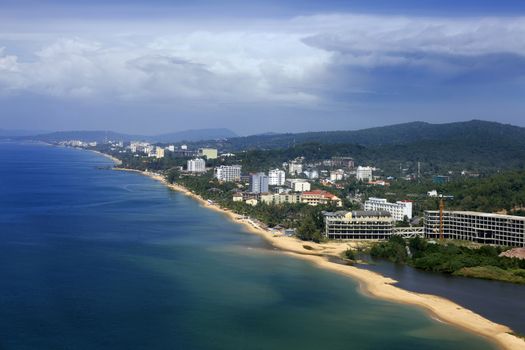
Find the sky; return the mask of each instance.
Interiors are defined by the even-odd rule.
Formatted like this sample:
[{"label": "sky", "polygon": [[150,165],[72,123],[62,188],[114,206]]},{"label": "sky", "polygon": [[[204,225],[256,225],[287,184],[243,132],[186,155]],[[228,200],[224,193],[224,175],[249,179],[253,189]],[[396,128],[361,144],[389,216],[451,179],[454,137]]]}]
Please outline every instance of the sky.
[{"label": "sky", "polygon": [[294,132],[324,130],[350,130],[415,121],[438,123],[480,119],[525,126],[525,1],[449,0],[302,1],[298,0],[234,1],[102,0],[80,1],[58,0],[0,0],[0,129],[73,130],[111,130],[130,133],[154,134],[193,129],[226,127],[241,135],[269,132]]}]

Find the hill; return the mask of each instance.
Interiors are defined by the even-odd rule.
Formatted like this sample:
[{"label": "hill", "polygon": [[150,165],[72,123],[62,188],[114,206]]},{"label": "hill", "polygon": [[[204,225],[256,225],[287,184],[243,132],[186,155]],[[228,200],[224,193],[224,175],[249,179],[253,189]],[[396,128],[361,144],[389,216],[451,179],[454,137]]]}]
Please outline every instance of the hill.
[{"label": "hill", "polygon": [[108,140],[130,141],[135,140],[139,140],[151,142],[169,143],[184,142],[197,142],[203,140],[215,140],[228,138],[237,136],[233,131],[223,128],[215,129],[196,129],[150,136],[151,135],[133,135],[108,131],[64,131],[33,135],[25,135],[20,138],[49,142],[56,142],[68,140],[94,141],[101,142]]},{"label": "hill", "polygon": [[494,122],[471,120],[473,121],[439,124],[433,124],[425,122],[415,122],[351,131],[336,131],[312,132],[293,134],[268,134],[234,138],[223,144],[225,148],[233,150],[246,149],[264,149],[293,147],[295,145],[310,142],[337,144],[341,143],[350,144],[357,144],[365,146],[376,146],[406,144],[424,141],[434,141],[439,142],[451,140],[472,140],[476,141],[481,139],[496,140],[503,138],[515,141],[519,144],[525,146],[525,128]]}]

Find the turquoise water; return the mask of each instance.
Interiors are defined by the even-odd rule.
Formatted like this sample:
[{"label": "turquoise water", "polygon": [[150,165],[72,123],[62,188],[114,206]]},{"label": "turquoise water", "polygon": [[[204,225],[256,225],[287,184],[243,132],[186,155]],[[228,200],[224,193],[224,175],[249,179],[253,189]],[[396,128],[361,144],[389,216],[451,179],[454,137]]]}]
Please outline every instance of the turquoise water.
[{"label": "turquoise water", "polygon": [[420,309],[369,298],[360,294],[354,280],[318,268],[269,248],[259,237],[247,233],[218,213],[200,207],[196,202],[138,174],[99,169],[110,161],[90,152],[41,145],[2,143],[0,150],[0,349],[364,349],[493,349],[494,345],[479,337],[431,319]]}]

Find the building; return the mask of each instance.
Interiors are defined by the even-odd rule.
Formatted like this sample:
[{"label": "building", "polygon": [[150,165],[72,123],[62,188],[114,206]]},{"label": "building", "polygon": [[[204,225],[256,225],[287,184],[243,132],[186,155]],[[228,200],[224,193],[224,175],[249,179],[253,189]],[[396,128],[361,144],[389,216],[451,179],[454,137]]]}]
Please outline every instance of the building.
[{"label": "building", "polygon": [[403,221],[405,216],[409,219],[413,218],[412,217],[412,201],[398,201],[394,203],[387,202],[387,200],[382,198],[376,198],[372,197],[365,201],[364,208],[365,211],[386,211],[390,213],[394,221]]},{"label": "building", "polygon": [[252,174],[250,176],[250,180],[249,184],[250,192],[255,193],[264,193],[269,191],[269,180],[268,176],[264,173],[260,172],[262,173],[258,173]]},{"label": "building", "polygon": [[[443,211],[443,236],[447,239],[465,240],[479,243],[500,245],[505,246],[516,246],[525,247],[525,217],[466,211]],[[425,211],[424,230],[425,236],[429,238],[440,238],[440,218],[439,211]]]},{"label": "building", "polygon": [[211,148],[201,148],[198,153],[200,157],[205,157],[208,159],[217,159],[218,155],[218,153],[217,149]]},{"label": "building", "polygon": [[155,155],[157,159],[159,159],[164,158],[165,154],[165,150],[164,149],[160,147],[156,147],[156,153]]},{"label": "building", "polygon": [[330,239],[336,239],[375,240],[382,240],[387,239],[393,234],[393,221],[389,213],[385,211],[338,211],[336,212],[324,212],[325,228],[324,235]]},{"label": "building", "polygon": [[256,206],[258,204],[258,200],[254,198],[250,198],[252,199],[248,199],[244,202],[247,204],[252,206]]},{"label": "building", "polygon": [[354,162],[353,158],[349,157],[337,156],[335,156],[331,158],[331,165],[334,167],[341,167],[350,169],[354,168]]},{"label": "building", "polygon": [[291,190],[295,192],[299,192],[310,191],[311,187],[310,183],[307,181],[303,179],[287,179],[285,183],[287,187],[291,188]]},{"label": "building", "polygon": [[319,178],[319,174],[318,170],[314,169],[308,169],[310,170],[306,170],[303,172],[305,176],[309,179],[317,179]]},{"label": "building", "polygon": [[269,170],[268,176],[269,178],[269,185],[276,186],[283,186],[285,183],[285,173],[283,170],[277,169],[276,169]]},{"label": "building", "polygon": [[369,181],[373,180],[373,176],[372,173],[373,169],[372,167],[368,167],[358,166],[357,170],[356,171],[356,179],[359,180],[368,182]]},{"label": "building", "polygon": [[215,168],[215,173],[214,175],[218,180],[228,182],[236,181],[240,181],[241,177],[241,165],[232,165],[230,166],[222,165],[220,166]]},{"label": "building", "polygon": [[261,194],[260,198],[260,202],[272,205],[277,205],[286,203],[293,204],[300,203],[301,201],[301,195],[298,193],[270,193],[266,194]]},{"label": "building", "polygon": [[339,207],[343,205],[341,199],[333,194],[323,190],[315,190],[313,191],[303,192],[301,195],[301,202],[310,205],[315,206],[320,204],[323,205],[330,204],[334,204]]},{"label": "building", "polygon": [[438,193],[437,190],[430,190],[432,191],[428,191],[427,194],[428,197],[438,197]]},{"label": "building", "polygon": [[196,157],[198,156],[197,152],[193,150],[183,149],[177,150],[179,149],[175,149],[173,152],[173,157],[180,158],[192,157]]},{"label": "building", "polygon": [[187,161],[187,171],[196,173],[205,172],[206,170],[205,166],[206,166],[205,160],[200,158],[195,158],[197,159],[192,159]]},{"label": "building", "polygon": [[301,162],[297,161],[293,160],[295,161],[291,161],[288,165],[288,170],[289,174],[294,175],[301,174],[303,171],[303,165]]},{"label": "building", "polygon": [[333,181],[339,181],[344,179],[344,175],[345,175],[343,170],[342,169],[338,169],[330,172],[330,180]]},{"label": "building", "polygon": [[167,150],[171,152],[174,152],[175,150],[175,146],[173,145],[168,145]]}]

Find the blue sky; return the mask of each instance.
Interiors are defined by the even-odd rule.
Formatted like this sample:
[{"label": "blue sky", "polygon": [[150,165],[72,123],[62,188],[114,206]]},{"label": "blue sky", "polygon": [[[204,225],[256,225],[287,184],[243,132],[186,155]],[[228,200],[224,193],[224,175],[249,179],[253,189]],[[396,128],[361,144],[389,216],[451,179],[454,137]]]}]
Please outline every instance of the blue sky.
[{"label": "blue sky", "polygon": [[270,131],[290,131],[354,129],[419,120],[437,123],[473,119],[484,119],[525,126],[525,1],[423,1],[298,1],[137,1],[110,0],[78,1],[27,1],[0,0],[0,128],[61,130],[84,129],[109,129],[126,132],[151,134],[195,128],[227,127],[242,135]]}]

